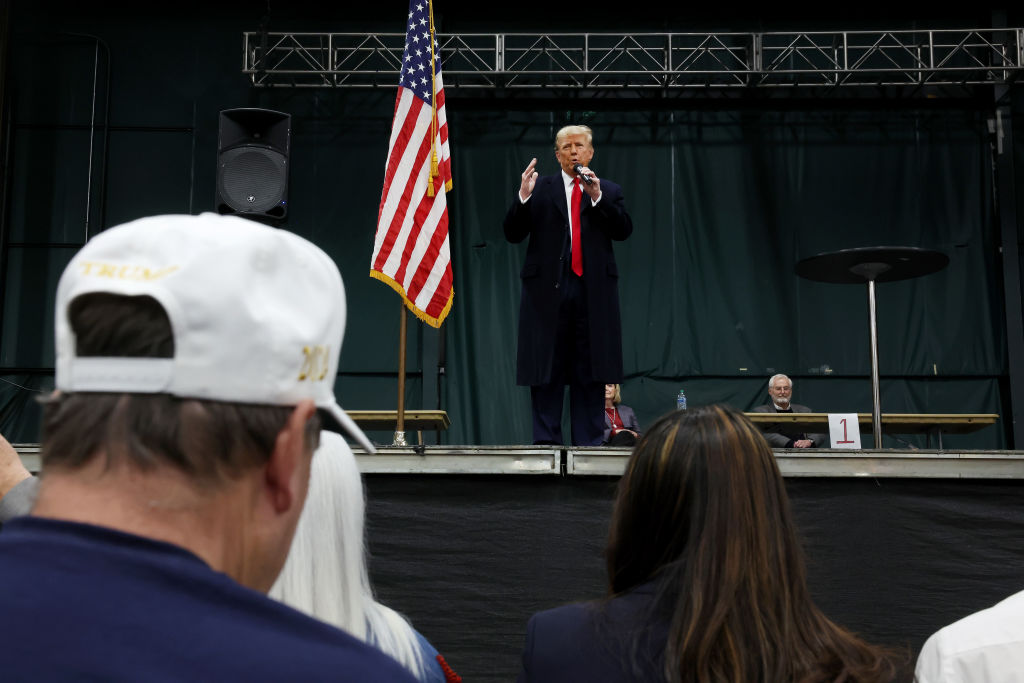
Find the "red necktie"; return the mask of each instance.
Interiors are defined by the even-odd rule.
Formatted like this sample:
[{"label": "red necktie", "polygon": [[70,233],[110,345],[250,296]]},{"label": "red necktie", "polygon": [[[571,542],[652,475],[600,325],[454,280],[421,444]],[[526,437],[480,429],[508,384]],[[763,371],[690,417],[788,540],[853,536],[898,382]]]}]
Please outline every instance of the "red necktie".
[{"label": "red necktie", "polygon": [[583,271],[581,245],[580,216],[580,210],[582,193],[580,185],[580,180],[578,177],[574,179],[574,185],[571,197],[571,263],[573,272],[578,276],[582,277]]}]

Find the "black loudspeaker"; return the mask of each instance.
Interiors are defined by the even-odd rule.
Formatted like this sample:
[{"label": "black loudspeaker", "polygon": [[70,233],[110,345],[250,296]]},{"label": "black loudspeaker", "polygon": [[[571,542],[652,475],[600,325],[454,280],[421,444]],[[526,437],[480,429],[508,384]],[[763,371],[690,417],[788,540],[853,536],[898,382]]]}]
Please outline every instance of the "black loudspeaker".
[{"label": "black loudspeaker", "polygon": [[218,155],[216,207],[219,214],[235,214],[258,221],[274,224],[283,221],[287,215],[288,170],[291,124],[289,114],[263,109],[243,108],[221,111],[219,118]]}]

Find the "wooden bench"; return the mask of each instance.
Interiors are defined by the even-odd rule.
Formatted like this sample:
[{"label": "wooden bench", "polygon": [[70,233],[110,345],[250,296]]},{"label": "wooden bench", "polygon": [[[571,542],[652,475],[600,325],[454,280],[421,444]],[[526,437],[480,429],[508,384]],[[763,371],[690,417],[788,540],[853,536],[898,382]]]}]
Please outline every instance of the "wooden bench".
[{"label": "wooden bench", "polygon": [[[418,435],[418,443],[422,445],[422,430],[446,430],[450,425],[450,419],[445,410],[405,410],[404,415],[404,425],[405,431],[416,430]],[[367,431],[387,430],[394,432],[397,427],[397,410],[347,410],[346,413],[363,429]]]},{"label": "wooden bench", "polygon": [[[942,435],[971,433],[996,423],[999,414],[904,414],[890,413],[881,415],[882,433],[895,434],[925,434],[930,442],[931,435],[936,435],[938,440],[938,448],[942,450]],[[773,427],[780,428],[788,432],[819,433],[828,433],[828,413],[757,413],[747,412],[746,416],[763,430]],[[860,433],[872,433],[873,429],[871,413],[857,413]]]}]

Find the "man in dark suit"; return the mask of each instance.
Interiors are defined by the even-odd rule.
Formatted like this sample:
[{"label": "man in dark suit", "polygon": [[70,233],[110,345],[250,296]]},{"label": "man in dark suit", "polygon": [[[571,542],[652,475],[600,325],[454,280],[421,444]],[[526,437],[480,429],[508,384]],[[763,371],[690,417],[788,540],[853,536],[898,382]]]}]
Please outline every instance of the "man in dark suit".
[{"label": "man in dark suit", "polygon": [[588,166],[594,154],[591,130],[585,126],[567,126],[556,133],[555,154],[562,171],[557,175],[538,177],[535,157],[521,175],[521,185],[504,221],[505,237],[515,244],[529,236],[526,258],[521,272],[522,286],[517,355],[517,384],[531,387],[534,444],[562,444],[561,420],[564,385],[569,384],[573,446],[601,445],[603,434],[602,411],[604,384],[622,382],[621,328],[617,284],[618,275],[611,240],[625,240],[634,230],[619,185],[599,177]]},{"label": "man in dark suit", "polygon": [[[771,403],[754,408],[752,412],[767,413],[808,413],[813,412],[809,407],[791,402],[793,383],[787,375],[777,374],[769,379],[768,386],[768,393],[772,400]],[[779,431],[777,427],[773,427],[763,435],[773,448],[818,448],[829,447],[829,438],[827,434],[804,434],[786,433]]]}]

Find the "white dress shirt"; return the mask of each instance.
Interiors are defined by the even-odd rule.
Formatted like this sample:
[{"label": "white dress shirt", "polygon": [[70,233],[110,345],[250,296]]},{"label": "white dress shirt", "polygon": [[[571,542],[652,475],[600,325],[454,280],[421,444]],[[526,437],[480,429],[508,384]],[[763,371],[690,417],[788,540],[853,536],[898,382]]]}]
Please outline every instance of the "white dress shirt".
[{"label": "white dress shirt", "polygon": [[930,637],[922,648],[917,661],[916,674],[918,683],[1024,683],[1024,590],[987,609],[977,612],[941,629]]}]

